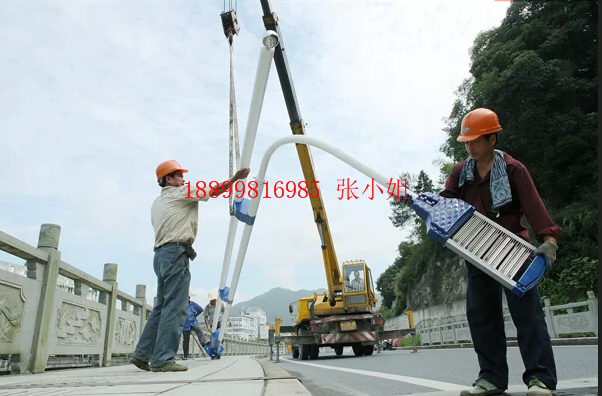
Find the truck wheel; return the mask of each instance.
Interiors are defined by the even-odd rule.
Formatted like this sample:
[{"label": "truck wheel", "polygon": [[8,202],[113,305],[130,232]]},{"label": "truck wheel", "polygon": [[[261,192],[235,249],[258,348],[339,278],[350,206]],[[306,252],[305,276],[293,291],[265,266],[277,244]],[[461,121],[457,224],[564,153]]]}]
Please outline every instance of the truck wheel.
[{"label": "truck wheel", "polygon": [[292,357],[295,359],[299,358],[299,350],[298,346],[294,346],[293,349]]},{"label": "truck wheel", "polygon": [[364,351],[363,350],[363,346],[362,348],[361,344],[356,344],[352,345],[352,348],[355,356],[362,356]]},{"label": "truck wheel", "polygon": [[341,356],[343,353],[343,349],[345,349],[341,346],[336,346],[338,347],[334,347],[335,354],[338,356]]},{"label": "truck wheel", "polygon": [[310,353],[310,349],[311,345],[308,345],[302,344],[299,346],[300,350],[300,354],[301,360],[308,360]]},{"label": "truck wheel", "polygon": [[367,356],[369,356],[373,354],[374,350],[374,346],[372,345],[367,345],[362,347],[363,349],[363,354]]},{"label": "truck wheel", "polygon": [[310,352],[310,356],[312,360],[316,360],[318,358],[320,350],[318,345],[311,345]]}]

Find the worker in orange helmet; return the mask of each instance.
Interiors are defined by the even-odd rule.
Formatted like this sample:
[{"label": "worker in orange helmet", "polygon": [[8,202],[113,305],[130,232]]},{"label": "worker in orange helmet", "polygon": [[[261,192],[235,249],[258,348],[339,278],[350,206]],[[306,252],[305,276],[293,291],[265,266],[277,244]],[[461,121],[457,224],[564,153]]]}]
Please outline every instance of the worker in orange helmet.
[{"label": "worker in orange helmet", "polygon": [[[459,198],[470,204],[482,214],[529,242],[528,230],[520,224],[523,214],[534,231],[538,241],[542,243],[532,255],[543,254],[548,272],[556,258],[557,242],[561,229],[554,224],[539,195],[527,168],[520,162],[501,150],[495,149],[501,127],[496,113],[486,108],[478,108],[469,112],[463,119],[457,141],[463,142],[469,155],[467,159],[455,165],[440,195],[449,198]],[[481,370],[471,390],[461,391],[461,396],[483,396],[503,393],[508,387],[508,369],[506,357],[506,340],[502,304],[502,285],[470,263],[466,262],[468,275],[466,313],[472,340]],[[525,368],[522,378],[527,387],[527,396],[551,396],[557,385],[557,375],[552,347],[537,288],[533,288],[520,298],[504,288],[509,310],[517,330],[519,347]]]},{"label": "worker in orange helmet", "polygon": [[154,270],[158,280],[157,297],[157,304],[151,313],[130,361],[140,369],[148,371],[187,371],[187,366],[174,363],[187,313],[190,278],[189,261],[196,257],[196,253],[192,247],[196,237],[198,226],[198,206],[200,201],[207,202],[210,197],[216,197],[229,189],[236,181],[247,178],[249,172],[249,168],[239,169],[229,181],[229,186],[225,187],[226,181],[217,188],[217,192],[210,190],[208,186],[204,189],[197,189],[196,184],[185,185],[183,174],[188,172],[175,159],[160,163],[156,169],[156,179],[162,191],[151,206],[151,222],[155,233],[154,256]]}]

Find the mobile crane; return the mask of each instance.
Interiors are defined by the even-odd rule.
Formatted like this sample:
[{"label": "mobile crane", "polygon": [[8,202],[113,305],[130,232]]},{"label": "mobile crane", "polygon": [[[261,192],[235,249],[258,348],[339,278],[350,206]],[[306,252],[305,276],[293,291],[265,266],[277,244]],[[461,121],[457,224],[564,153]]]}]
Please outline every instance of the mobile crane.
[{"label": "mobile crane", "polygon": [[[310,148],[303,144],[295,144],[303,173],[310,194],[308,194],[320,239],[328,291],[324,293],[303,298],[297,301],[297,318],[292,326],[281,326],[280,331],[295,334],[292,336],[276,337],[276,341],[281,341],[293,346],[293,357],[301,357],[302,361],[309,358],[316,359],[319,355],[319,347],[332,347],[337,355],[342,355],[344,346],[352,346],[355,356],[371,355],[379,339],[397,338],[414,331],[412,323],[411,329],[383,332],[384,322],[381,314],[373,312],[376,302],[371,271],[364,260],[343,261],[342,266],[343,274],[339,267],[323,201],[317,185]],[[278,22],[277,14],[272,11],[270,0],[260,0],[263,12],[263,21],[265,28],[276,32],[279,37],[279,45],[275,48],[274,60],[290,121],[291,130],[294,135],[305,135],[305,125],[301,116],[284,47],[283,37]],[[292,303],[289,307],[289,313],[293,313]]]}]

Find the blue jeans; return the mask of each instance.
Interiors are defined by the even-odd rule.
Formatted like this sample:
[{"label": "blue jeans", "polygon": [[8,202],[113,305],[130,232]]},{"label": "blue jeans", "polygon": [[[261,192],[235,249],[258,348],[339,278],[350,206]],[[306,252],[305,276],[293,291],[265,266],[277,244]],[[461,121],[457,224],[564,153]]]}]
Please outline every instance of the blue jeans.
[{"label": "blue jeans", "polygon": [[189,258],[184,247],[175,245],[168,245],[160,248],[155,252],[153,264],[158,283],[157,292],[157,303],[150,315],[133,354],[134,357],[145,362],[150,362],[150,367],[163,367],[174,363],[187,313],[189,288],[190,282]]}]

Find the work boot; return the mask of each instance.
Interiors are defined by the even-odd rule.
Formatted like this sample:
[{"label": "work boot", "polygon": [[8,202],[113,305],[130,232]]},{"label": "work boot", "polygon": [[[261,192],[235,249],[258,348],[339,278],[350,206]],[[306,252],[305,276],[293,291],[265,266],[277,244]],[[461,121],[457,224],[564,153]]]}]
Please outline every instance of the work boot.
[{"label": "work boot", "polygon": [[150,370],[154,372],[170,372],[183,371],[187,371],[189,367],[175,363],[166,366],[160,367],[150,367]]},{"label": "work boot", "polygon": [[464,390],[459,394],[462,396],[484,396],[500,394],[504,392],[504,390],[498,388],[483,378],[478,378],[473,384],[473,388],[469,390]]},{"label": "work boot", "polygon": [[130,359],[130,362],[139,368],[146,371],[150,371],[150,367],[148,362],[145,362],[132,356]]},{"label": "work boot", "polygon": [[552,396],[552,393],[546,385],[536,378],[532,377],[530,380],[527,393],[528,396]]}]

